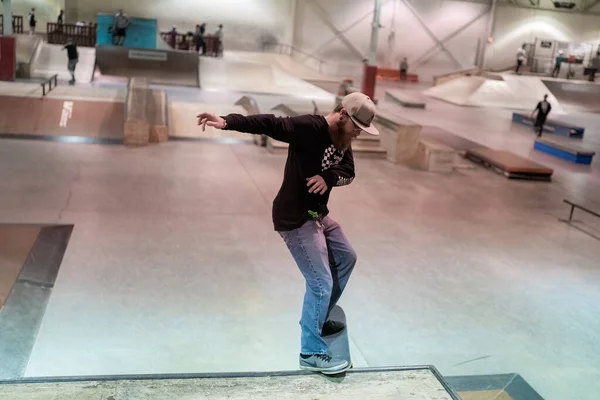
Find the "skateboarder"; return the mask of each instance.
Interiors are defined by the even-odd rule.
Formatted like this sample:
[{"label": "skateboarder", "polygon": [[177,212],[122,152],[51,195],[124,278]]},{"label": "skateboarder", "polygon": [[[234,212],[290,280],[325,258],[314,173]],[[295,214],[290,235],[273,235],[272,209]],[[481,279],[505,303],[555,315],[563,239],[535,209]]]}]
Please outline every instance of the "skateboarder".
[{"label": "skateboarder", "polygon": [[375,135],[380,134],[372,124],[376,112],[374,102],[364,94],[357,92],[345,96],[340,104],[327,116],[305,115],[288,118],[277,118],[272,115],[255,115],[246,117],[236,114],[220,117],[210,113],[198,114],[198,122],[203,128],[207,125],[220,129],[232,130],[254,134],[264,134],[290,145],[281,188],[273,203],[273,217],[274,227],[289,249],[306,281],[306,289],[300,322],[301,328],[301,349],[299,358],[300,368],[330,374],[340,373],[351,367],[348,361],[334,358],[328,354],[328,346],[323,337],[339,332],[345,328],[342,322],[328,319],[330,313],[342,294],[356,262],[356,254],[342,231],[340,225],[328,216],[327,204],[332,187],[351,184],[355,176],[353,156],[351,142],[363,131]]},{"label": "skateboarder", "polygon": [[67,44],[62,48],[67,50],[68,62],[68,69],[73,79],[69,82],[72,86],[75,82],[75,74],[74,76],[76,66],[78,62],[78,51],[76,46],[71,38],[69,38]]},{"label": "skateboarder", "polygon": [[544,124],[552,108],[549,102],[547,101],[548,95],[544,95],[543,101],[539,102],[535,110],[532,112],[531,116],[533,119],[533,115],[537,110],[537,117],[535,123],[535,127],[538,128],[538,137],[541,137],[542,135]]}]

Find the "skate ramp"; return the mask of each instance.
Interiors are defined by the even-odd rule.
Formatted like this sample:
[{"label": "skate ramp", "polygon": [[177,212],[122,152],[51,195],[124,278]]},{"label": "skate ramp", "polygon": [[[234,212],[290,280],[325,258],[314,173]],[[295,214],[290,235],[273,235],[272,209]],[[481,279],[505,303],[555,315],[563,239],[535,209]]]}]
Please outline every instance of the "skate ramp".
[{"label": "skate ramp", "polygon": [[573,82],[557,80],[548,80],[542,81],[552,94],[565,109],[570,112],[585,112],[600,113],[600,84],[589,82]]},{"label": "skate ramp", "polygon": [[38,47],[42,41],[40,37],[36,35],[24,35],[20,34],[15,36],[16,40],[16,57],[17,63],[22,63],[29,64],[32,60],[36,52]]},{"label": "skate ramp", "polygon": [[[67,54],[62,45],[55,45],[42,42],[38,47],[36,54],[33,59],[31,69],[31,77],[49,77],[57,74],[59,80],[70,80],[71,76],[67,68],[68,59]],[[93,77],[96,59],[96,52],[95,48],[78,47],[79,55],[79,61],[76,68],[75,75],[77,82],[82,83],[88,83],[92,81]]]},{"label": "skate ramp", "polygon": [[333,104],[334,96],[330,93],[301,79],[286,73],[279,68],[263,63],[236,60],[229,58],[218,58],[202,57],[200,61],[200,85],[202,89],[213,91],[226,91],[286,95],[292,95],[296,97],[327,101]]},{"label": "skate ramp", "polygon": [[340,83],[341,78],[335,76],[323,74],[316,70],[309,67],[294,59],[290,55],[271,53],[241,52],[227,52],[224,57],[228,60],[242,62],[246,62],[267,65],[275,67],[288,74],[307,81]]},{"label": "skate ramp", "polygon": [[198,57],[197,53],[169,50],[140,50],[114,46],[97,46],[96,54],[98,71],[103,75],[131,78],[147,78],[151,84],[155,84],[185,86],[198,87]]},{"label": "skate ramp", "polygon": [[548,99],[552,106],[555,113],[563,114],[565,111],[555,96],[549,91],[540,78],[534,77],[510,75],[500,75],[492,79],[480,76],[463,77],[433,87],[423,92],[425,95],[462,106],[503,108],[525,110],[532,111],[545,94],[549,95]]}]

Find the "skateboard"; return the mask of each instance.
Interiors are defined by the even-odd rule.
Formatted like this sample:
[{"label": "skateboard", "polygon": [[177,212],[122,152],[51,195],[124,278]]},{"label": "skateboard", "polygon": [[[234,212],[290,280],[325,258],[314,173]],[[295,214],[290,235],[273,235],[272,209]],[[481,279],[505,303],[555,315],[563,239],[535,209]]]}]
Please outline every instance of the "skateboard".
[{"label": "skateboard", "polygon": [[[329,351],[329,355],[335,358],[340,358],[348,361],[349,365],[348,369],[352,368],[352,364],[349,346],[348,331],[346,316],[343,310],[340,306],[336,305],[330,313],[329,318],[333,320],[343,322],[345,326],[343,330],[335,334],[323,337],[323,338],[328,345]],[[334,375],[338,375],[342,373],[332,374]]]}]

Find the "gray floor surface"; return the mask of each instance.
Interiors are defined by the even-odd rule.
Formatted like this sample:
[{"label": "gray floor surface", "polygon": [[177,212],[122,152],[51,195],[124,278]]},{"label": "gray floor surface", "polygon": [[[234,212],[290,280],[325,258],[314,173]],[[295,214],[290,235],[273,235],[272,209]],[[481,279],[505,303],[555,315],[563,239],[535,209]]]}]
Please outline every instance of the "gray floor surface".
[{"label": "gray floor surface", "polygon": [[[247,144],[230,145],[207,142],[174,142],[136,150],[113,145],[90,145],[4,140],[0,142],[0,223],[56,223],[76,225],[24,376],[86,375],[258,371],[297,369],[300,330],[298,322],[305,282],[279,236],[272,229],[270,205],[280,185],[285,158]],[[427,110],[402,110],[403,116],[428,125],[436,125],[486,145],[525,155],[555,169],[554,182],[510,181],[490,171],[477,167],[445,175],[418,171],[382,160],[358,159],[354,184],[334,191],[330,204],[333,218],[339,221],[358,254],[359,262],[341,301],[349,321],[351,349],[356,367],[434,364],[444,376],[518,372],[547,399],[596,399],[600,386],[600,343],[596,338],[600,327],[600,240],[557,220],[569,214],[563,197],[599,205],[600,189],[599,156],[592,167],[576,166],[532,150],[533,134],[525,128],[511,126],[509,110],[461,108],[428,99]],[[571,115],[588,126],[584,142],[600,152],[600,115]],[[600,221],[576,213],[578,227],[600,236]]]}]

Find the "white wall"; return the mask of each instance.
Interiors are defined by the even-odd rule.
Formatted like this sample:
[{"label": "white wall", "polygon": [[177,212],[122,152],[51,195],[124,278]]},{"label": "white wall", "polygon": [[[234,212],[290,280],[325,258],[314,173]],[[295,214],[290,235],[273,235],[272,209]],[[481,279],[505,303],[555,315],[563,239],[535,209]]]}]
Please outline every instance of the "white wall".
[{"label": "white wall", "polygon": [[160,31],[166,31],[176,24],[178,31],[184,33],[193,30],[195,25],[203,22],[207,22],[207,29],[209,33],[215,32],[219,23],[224,25],[225,39],[225,47],[229,49],[241,49],[247,46],[256,46],[258,38],[264,31],[276,36],[281,43],[291,44],[293,13],[295,0],[100,0],[67,0],[70,9],[77,9],[77,19],[89,21],[94,20],[97,13],[116,13],[120,7],[131,17],[157,18]]},{"label": "white wall", "polygon": [[[379,33],[378,66],[398,68],[401,57],[407,57],[410,67],[418,73],[423,80],[430,80],[433,75],[475,65],[478,40],[483,40],[486,32],[489,6],[485,4],[445,0],[414,0],[408,1],[437,38],[441,40],[481,14],[485,15],[459,35],[451,39],[446,45],[458,62],[453,61],[445,52],[439,52],[418,67],[416,63],[431,47],[435,46],[435,41],[427,32],[403,0],[383,0],[381,19],[382,28]],[[362,70],[361,58],[367,58],[371,33],[373,0],[303,0],[298,2],[295,26],[294,46],[302,51],[320,59],[327,60],[340,66],[339,71],[323,71],[336,74],[355,76]],[[345,31],[344,35],[358,51],[353,51],[340,40],[335,35],[322,19],[325,14],[339,31]],[[388,43],[393,28],[395,28],[395,42]],[[312,3],[318,3],[320,7],[315,7]]]},{"label": "white wall", "polygon": [[587,14],[555,12],[548,10],[541,10],[518,8],[513,8],[505,6],[499,6],[497,12],[494,33],[494,43],[489,46],[486,58],[486,64],[491,68],[501,68],[515,63],[517,49],[524,43],[533,43],[537,37],[543,39],[556,40],[570,42],[579,42],[600,43],[600,16]]},{"label": "white wall", "polygon": [[[27,32],[29,28],[29,24],[28,15],[32,8],[36,8],[36,21],[37,19],[36,31],[41,32],[46,32],[46,24],[49,22],[56,22],[58,15],[64,4],[64,0],[12,0],[11,5],[13,16],[23,16],[24,20],[23,19],[24,30]],[[0,3],[0,14],[3,9],[2,3]]]}]

